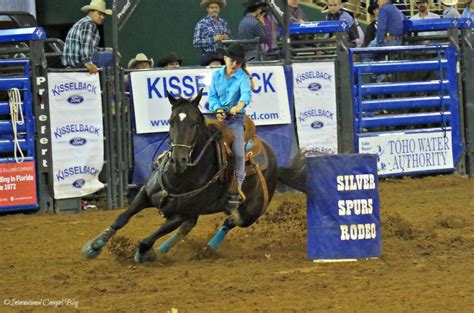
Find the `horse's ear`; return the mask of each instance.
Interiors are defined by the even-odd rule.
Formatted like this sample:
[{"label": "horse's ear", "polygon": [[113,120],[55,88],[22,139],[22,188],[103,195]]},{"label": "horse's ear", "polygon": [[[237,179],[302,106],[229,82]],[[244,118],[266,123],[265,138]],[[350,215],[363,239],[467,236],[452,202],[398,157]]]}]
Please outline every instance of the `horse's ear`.
[{"label": "horse's ear", "polygon": [[177,100],[172,94],[171,92],[167,92],[169,101],[171,104],[172,105],[176,104]]},{"label": "horse's ear", "polygon": [[198,106],[202,97],[203,92],[203,88],[202,87],[199,91],[197,96],[193,99],[193,103],[197,106]]}]

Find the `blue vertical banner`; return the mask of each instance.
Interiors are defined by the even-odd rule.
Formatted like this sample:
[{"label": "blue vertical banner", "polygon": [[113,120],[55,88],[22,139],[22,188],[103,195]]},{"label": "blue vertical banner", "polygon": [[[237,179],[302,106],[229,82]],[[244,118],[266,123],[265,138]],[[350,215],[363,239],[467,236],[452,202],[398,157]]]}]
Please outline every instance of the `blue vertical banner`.
[{"label": "blue vertical banner", "polygon": [[335,260],[379,257],[381,253],[381,239],[380,206],[378,187],[377,164],[377,156],[370,154],[342,154],[338,155],[307,157],[307,253],[309,259],[318,260]]}]

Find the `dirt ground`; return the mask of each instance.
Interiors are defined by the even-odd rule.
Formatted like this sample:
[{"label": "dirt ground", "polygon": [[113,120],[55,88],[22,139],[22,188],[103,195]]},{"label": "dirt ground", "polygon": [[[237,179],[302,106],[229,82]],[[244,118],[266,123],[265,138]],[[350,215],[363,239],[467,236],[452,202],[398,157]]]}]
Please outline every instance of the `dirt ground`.
[{"label": "dirt ground", "polygon": [[80,252],[82,246],[111,223],[121,210],[107,211],[87,211],[75,215],[21,214],[0,216],[0,312],[52,312],[58,304],[61,311],[78,310],[92,312],[474,312],[474,179],[452,175],[419,178],[388,179],[381,182],[380,189],[382,222],[382,258],[340,263],[314,263],[306,258],[306,195],[299,193],[283,193],[275,196],[267,213],[254,225],[247,229],[238,229],[231,231],[218,254],[209,256],[202,253],[202,249],[225,217],[220,215],[202,217],[187,239],[157,261],[140,265],[132,264],[131,257],[137,242],[155,230],[163,220],[155,209],[148,209],[134,218],[114,239],[97,259],[89,261],[82,258]]}]

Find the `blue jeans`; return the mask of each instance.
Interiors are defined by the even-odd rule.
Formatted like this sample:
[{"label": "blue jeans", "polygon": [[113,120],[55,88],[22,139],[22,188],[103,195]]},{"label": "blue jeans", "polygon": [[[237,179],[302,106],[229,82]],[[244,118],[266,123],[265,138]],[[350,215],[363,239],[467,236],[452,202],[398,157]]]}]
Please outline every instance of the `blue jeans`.
[{"label": "blue jeans", "polygon": [[234,118],[229,119],[225,124],[233,131],[234,139],[232,145],[232,149],[234,157],[235,163],[235,169],[237,181],[237,185],[240,190],[242,185],[245,178],[245,155],[244,146],[244,121],[245,113],[237,113]]}]

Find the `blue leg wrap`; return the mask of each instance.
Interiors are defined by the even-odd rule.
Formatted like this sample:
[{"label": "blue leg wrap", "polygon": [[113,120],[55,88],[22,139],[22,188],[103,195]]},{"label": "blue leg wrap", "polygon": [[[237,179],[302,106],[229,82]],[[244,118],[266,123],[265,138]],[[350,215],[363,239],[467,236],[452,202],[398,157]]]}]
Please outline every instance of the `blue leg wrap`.
[{"label": "blue leg wrap", "polygon": [[178,235],[176,234],[174,234],[159,246],[158,251],[162,253],[166,253],[176,244],[178,240],[177,239]]},{"label": "blue leg wrap", "polygon": [[216,250],[217,250],[227,234],[229,230],[230,229],[226,226],[221,226],[218,231],[215,235],[208,243],[208,245],[211,249]]}]

